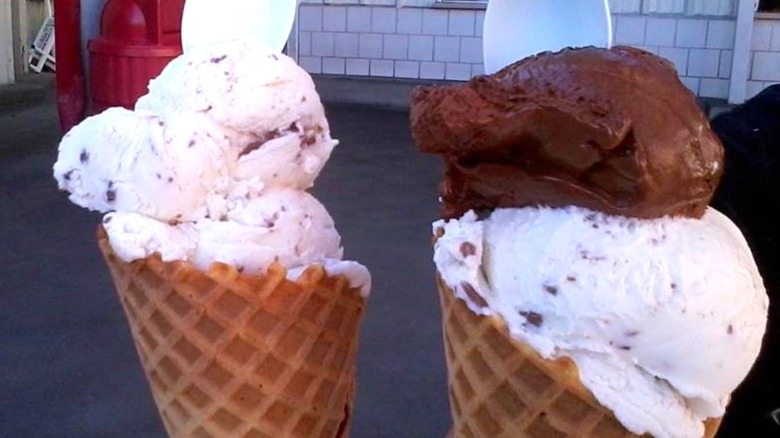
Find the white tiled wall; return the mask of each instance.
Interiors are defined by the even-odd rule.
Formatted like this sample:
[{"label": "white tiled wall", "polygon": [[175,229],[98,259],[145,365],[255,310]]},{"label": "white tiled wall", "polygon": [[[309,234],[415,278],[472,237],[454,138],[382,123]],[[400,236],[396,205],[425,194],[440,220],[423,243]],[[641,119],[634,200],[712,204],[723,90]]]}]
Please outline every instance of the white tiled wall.
[{"label": "white tiled wall", "polygon": [[768,86],[780,83],[780,20],[758,20],[755,24],[753,32],[751,72],[748,84],[748,90],[747,97],[750,98]]},{"label": "white tiled wall", "polygon": [[609,0],[610,8],[613,13],[622,14],[632,13],[635,14],[641,13],[648,14],[676,14],[697,15],[720,16],[731,16],[735,15],[737,0]]},{"label": "white tiled wall", "polygon": [[301,4],[299,12],[298,55],[300,64],[311,73],[362,75],[414,79],[466,80],[482,72],[482,49],[481,30],[484,18],[484,11],[474,10],[415,8],[398,8],[394,6],[353,6]]},{"label": "white tiled wall", "polygon": [[691,90],[703,97],[726,98],[728,95],[729,81],[736,23],[733,17],[722,17],[652,14],[630,14],[620,15],[616,14],[614,18],[616,44],[637,46],[666,58],[673,62],[684,82]]},{"label": "white tiled wall", "polygon": [[[465,80],[483,73],[482,32],[485,10],[403,7],[409,0],[306,0],[300,5],[298,31],[298,60],[310,73],[434,80]],[[737,0],[610,0],[613,16],[614,43],[639,47],[669,59],[676,67],[684,84],[701,97],[726,98],[729,93],[736,25],[735,9]],[[749,87],[749,97],[769,85],[780,81],[780,21],[765,20],[757,23],[754,34],[752,64]]]}]

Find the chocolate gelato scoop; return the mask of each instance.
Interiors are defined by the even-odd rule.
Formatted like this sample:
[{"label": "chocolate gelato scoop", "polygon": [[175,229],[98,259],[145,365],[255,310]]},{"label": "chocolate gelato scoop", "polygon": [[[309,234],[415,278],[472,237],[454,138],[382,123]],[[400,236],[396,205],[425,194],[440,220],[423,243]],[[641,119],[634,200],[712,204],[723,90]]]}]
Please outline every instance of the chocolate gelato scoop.
[{"label": "chocolate gelato scoop", "polygon": [[411,123],[415,140],[421,151],[444,156],[448,171],[440,189],[446,218],[458,217],[467,211],[538,205],[557,207],[574,205],[617,215],[646,218],[674,215],[702,217],[723,172],[723,148],[697,104],[692,93],[682,85],[671,63],[642,50],[625,47],[566,49],[557,53],[544,53],[518,62],[490,76],[478,77],[465,84],[445,87],[418,87],[412,97]]}]

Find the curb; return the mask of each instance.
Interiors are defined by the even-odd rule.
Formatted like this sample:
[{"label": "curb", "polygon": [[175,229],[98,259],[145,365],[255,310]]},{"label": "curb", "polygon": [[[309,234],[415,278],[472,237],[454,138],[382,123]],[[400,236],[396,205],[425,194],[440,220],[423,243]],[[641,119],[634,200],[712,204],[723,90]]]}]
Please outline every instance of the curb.
[{"label": "curb", "polygon": [[38,104],[44,101],[48,91],[53,90],[55,80],[53,72],[44,74],[26,74],[17,76],[15,83],[0,86],[0,112],[11,110]]},{"label": "curb", "polygon": [[[463,83],[455,81],[436,81],[389,79],[332,75],[312,74],[312,76],[321,99],[324,103],[334,105],[356,105],[401,111],[408,111],[410,107],[410,100],[412,92],[417,85],[449,85]],[[698,103],[704,112],[710,119],[735,107],[722,99],[704,98],[697,98]]]},{"label": "curb", "polygon": [[33,105],[44,100],[46,92],[44,87],[38,84],[22,83],[15,83],[13,84],[0,86],[0,112],[24,106]]},{"label": "curb", "polygon": [[409,111],[411,96],[415,87],[422,85],[451,85],[459,82],[371,78],[365,77],[327,75],[316,74],[312,76],[321,99],[325,104],[340,105],[354,105],[400,111]]}]

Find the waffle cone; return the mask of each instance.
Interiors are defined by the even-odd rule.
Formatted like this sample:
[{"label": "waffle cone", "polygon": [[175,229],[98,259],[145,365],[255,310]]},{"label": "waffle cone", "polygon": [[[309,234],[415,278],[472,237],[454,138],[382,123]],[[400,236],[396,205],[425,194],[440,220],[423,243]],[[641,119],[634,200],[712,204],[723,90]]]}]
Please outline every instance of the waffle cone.
[{"label": "waffle cone", "polygon": [[343,277],[331,277],[319,266],[309,268],[298,281],[288,281],[284,267],[272,265],[264,275],[242,275],[234,267],[216,263],[205,273],[184,262],[162,262],[158,255],[130,263],[123,262],[113,252],[102,228],[98,234],[99,244],[112,275],[129,323],[140,358],[165,427],[171,437],[229,437],[252,438],[301,437],[346,438],[354,399],[355,367],[359,324],[365,300]]},{"label": "waffle cone", "polygon": [[[478,315],[471,311],[462,300],[456,298],[451,290],[438,278],[438,286],[442,308],[445,349],[448,369],[450,407],[454,425],[449,437],[454,438],[565,438],[570,437],[593,438],[630,438],[639,436],[625,429],[609,410],[601,405],[580,381],[575,363],[568,359],[552,361],[544,359],[529,346],[511,337],[501,319]],[[704,438],[713,438],[719,426],[720,418],[707,421]]]}]

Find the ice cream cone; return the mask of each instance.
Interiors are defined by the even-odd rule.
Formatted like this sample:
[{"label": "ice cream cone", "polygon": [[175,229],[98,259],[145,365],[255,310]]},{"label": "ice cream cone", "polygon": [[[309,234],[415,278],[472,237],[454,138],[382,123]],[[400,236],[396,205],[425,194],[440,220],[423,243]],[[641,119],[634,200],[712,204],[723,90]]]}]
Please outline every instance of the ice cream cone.
[{"label": "ice cream cone", "polygon": [[102,229],[98,233],[99,244],[109,266],[162,420],[171,437],[231,437],[252,438],[293,437],[346,437],[354,399],[355,369],[359,323],[365,300],[343,277],[330,277],[321,266],[312,266],[296,281],[287,280],[284,267],[273,264],[264,275],[243,275],[231,266],[215,263],[207,273],[182,262],[162,262],[158,255],[127,264],[115,256]]},{"label": "ice cream cone", "polygon": [[[456,438],[564,438],[571,437],[594,438],[630,438],[639,436],[626,430],[609,410],[602,406],[580,382],[575,364],[569,359],[552,361],[543,359],[529,346],[511,337],[500,318],[477,315],[471,311],[462,300],[455,298],[451,289],[437,279],[442,308],[445,348],[448,370],[450,406],[454,425],[449,437]],[[707,420],[704,438],[713,438],[720,424],[720,418]]]}]

